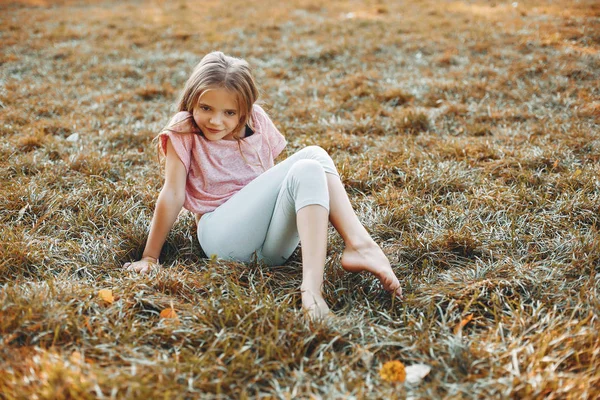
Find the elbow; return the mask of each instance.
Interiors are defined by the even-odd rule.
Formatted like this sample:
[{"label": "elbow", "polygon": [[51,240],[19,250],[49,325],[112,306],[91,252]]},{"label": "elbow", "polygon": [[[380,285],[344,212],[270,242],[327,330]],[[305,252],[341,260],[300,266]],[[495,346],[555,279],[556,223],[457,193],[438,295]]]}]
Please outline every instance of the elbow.
[{"label": "elbow", "polygon": [[177,207],[178,209],[182,208],[185,201],[185,190],[175,190],[171,188],[165,186],[161,191],[159,198],[160,202],[173,207]]}]

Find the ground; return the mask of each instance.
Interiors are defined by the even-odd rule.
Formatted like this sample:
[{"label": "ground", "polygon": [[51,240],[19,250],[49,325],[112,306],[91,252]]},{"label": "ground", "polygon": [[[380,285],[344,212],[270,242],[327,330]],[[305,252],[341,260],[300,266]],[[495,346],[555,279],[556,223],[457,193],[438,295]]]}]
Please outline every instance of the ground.
[{"label": "ground", "polygon": [[[597,398],[600,392],[600,239],[598,232],[600,209],[600,7],[597,1],[315,1],[30,1],[0,1],[0,369],[0,398],[332,398]],[[162,178],[153,139],[170,118],[180,89],[200,57],[214,49],[249,60],[261,89],[263,106],[288,140],[287,155],[307,145],[320,145],[332,155],[360,219],[387,254],[404,288],[405,300],[391,299],[371,276],[348,274],[339,266],[343,243],[332,229],[326,268],[325,296],[337,317],[326,323],[305,323],[300,310],[301,267],[298,251],[283,268],[225,262],[205,257],[196,241],[192,215],[182,212],[161,254],[162,270],[142,277],[124,272],[119,266],[141,255]],[[379,369],[389,361],[432,366],[430,374],[418,384],[389,383]]]}]

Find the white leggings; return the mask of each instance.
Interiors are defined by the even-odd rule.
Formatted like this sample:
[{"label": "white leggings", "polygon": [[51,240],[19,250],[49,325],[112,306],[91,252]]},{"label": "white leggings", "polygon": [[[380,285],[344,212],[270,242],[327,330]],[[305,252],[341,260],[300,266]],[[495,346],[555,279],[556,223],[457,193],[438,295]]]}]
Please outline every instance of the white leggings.
[{"label": "white leggings", "polygon": [[329,194],[325,173],[339,175],[332,160],[325,150],[317,146],[308,146],[268,170],[256,178],[214,211],[204,214],[198,224],[198,239],[202,248],[207,256],[215,255],[221,259],[245,262],[251,261],[255,253],[258,260],[262,261],[269,265],[281,265],[289,258],[299,243],[296,221],[296,212],[307,205],[320,205],[329,210]]}]

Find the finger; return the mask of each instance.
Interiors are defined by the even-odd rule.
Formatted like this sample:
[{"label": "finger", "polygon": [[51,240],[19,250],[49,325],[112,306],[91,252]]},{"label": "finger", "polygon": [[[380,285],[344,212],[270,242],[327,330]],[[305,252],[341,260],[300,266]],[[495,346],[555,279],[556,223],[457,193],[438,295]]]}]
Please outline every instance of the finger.
[{"label": "finger", "polygon": [[123,268],[127,268],[130,264],[131,266],[131,262],[125,262],[127,263],[123,264]]}]

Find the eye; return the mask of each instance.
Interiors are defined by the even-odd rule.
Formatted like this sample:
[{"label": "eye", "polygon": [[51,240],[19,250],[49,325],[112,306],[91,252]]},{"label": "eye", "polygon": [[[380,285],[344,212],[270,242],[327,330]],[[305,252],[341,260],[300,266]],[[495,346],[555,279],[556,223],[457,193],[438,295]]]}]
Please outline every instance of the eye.
[{"label": "eye", "polygon": [[209,111],[210,109],[210,107],[205,105],[201,105],[200,108],[203,111]]},{"label": "eye", "polygon": [[234,111],[228,111],[227,110],[226,115],[232,117],[230,116],[235,116],[237,113]]}]

